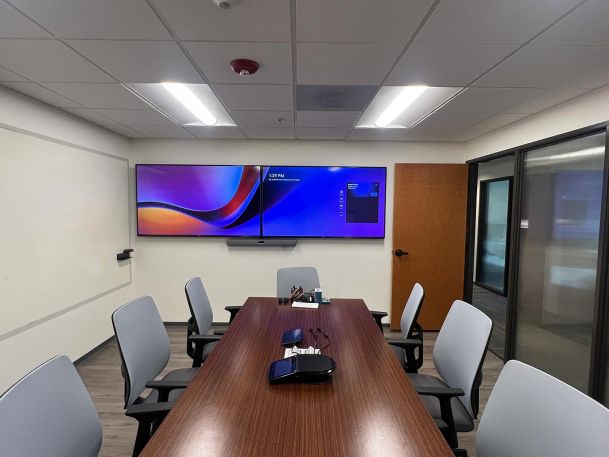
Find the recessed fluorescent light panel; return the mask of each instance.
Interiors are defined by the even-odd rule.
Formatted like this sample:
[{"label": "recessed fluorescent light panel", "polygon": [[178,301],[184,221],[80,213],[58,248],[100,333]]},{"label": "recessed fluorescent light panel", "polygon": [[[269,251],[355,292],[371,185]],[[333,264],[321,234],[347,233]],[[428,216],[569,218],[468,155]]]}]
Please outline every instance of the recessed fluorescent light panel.
[{"label": "recessed fluorescent light panel", "polygon": [[415,125],[453,97],[463,89],[459,87],[438,87],[416,86],[386,86],[381,88],[365,111],[357,124],[355,128],[409,128]]},{"label": "recessed fluorescent light panel", "polygon": [[186,84],[168,82],[161,85],[184,106],[189,111],[200,121],[205,125],[210,126],[217,124],[217,119]]},{"label": "recessed fluorescent light panel", "polygon": [[130,88],[139,94],[153,105],[183,126],[198,126],[212,127],[235,126],[236,124],[207,84],[186,84],[171,82],[164,82],[159,84],[129,84]]}]

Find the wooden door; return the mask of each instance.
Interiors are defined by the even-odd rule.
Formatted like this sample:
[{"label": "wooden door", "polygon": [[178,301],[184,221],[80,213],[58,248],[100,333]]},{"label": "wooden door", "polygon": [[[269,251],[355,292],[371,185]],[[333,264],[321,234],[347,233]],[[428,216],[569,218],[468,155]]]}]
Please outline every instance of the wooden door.
[{"label": "wooden door", "polygon": [[421,283],[425,291],[425,297],[418,321],[425,330],[439,330],[453,301],[463,298],[465,255],[468,171],[466,164],[395,164],[395,177],[393,223],[392,292],[391,328],[397,331],[405,303],[415,282]]}]

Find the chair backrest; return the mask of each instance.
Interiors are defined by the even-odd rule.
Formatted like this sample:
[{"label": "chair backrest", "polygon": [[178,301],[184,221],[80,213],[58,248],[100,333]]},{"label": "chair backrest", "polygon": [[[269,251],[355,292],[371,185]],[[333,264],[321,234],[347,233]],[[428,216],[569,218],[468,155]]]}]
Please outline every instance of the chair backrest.
[{"label": "chair backrest", "polygon": [[133,404],[144,389],[147,382],[155,378],[165,368],[170,356],[170,340],[154,301],[150,296],[143,296],[127,303],[115,311],[112,315],[112,321],[123,365],[123,376],[125,380],[125,406]]},{"label": "chair backrest", "polygon": [[459,300],[455,300],[450,309],[437,337],[433,352],[433,358],[436,369],[445,382],[451,387],[460,388],[465,392],[465,396],[457,397],[468,411],[472,418],[477,417],[478,407],[478,390],[481,379],[481,369],[487,350],[492,327],[492,320],[481,311],[466,302]]},{"label": "chair backrest", "polygon": [[98,455],[102,442],[102,430],[99,418],[88,393],[70,359],[65,356],[56,356],[33,370],[15,384],[0,397],[0,455],[7,457],[64,457],[68,456],[93,457]]},{"label": "chair backrest", "polygon": [[547,457],[604,456],[609,455],[609,409],[572,387],[544,372],[518,361],[512,360],[505,365],[494,387],[481,418],[476,438],[478,457],[503,457],[524,456]]},{"label": "chair backrest", "polygon": [[400,327],[402,338],[406,339],[410,338],[420,310],[424,297],[424,290],[420,283],[415,283],[412,289],[402,314],[400,322]]},{"label": "chair backrest", "polygon": [[200,277],[193,277],[185,284],[185,290],[187,299],[196,330],[202,335],[207,333],[211,326],[213,321],[213,311],[202,281]]},{"label": "chair backrest", "polygon": [[287,297],[290,295],[292,286],[302,286],[304,291],[307,292],[315,288],[319,288],[320,286],[319,278],[315,267],[291,267],[289,268],[281,268],[277,270],[277,297]]}]

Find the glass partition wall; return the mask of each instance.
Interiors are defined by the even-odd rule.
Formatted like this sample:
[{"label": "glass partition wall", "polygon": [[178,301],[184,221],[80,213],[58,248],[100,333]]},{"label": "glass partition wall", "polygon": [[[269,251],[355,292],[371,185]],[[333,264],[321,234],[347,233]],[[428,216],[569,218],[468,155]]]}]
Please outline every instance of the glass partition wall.
[{"label": "glass partition wall", "polygon": [[515,358],[535,366],[561,379],[584,392],[588,390],[596,288],[605,148],[605,132],[592,135],[524,152],[523,186],[521,211],[516,323]]},{"label": "glass partition wall", "polygon": [[466,297],[493,320],[494,328],[489,349],[506,360],[514,358],[548,372],[609,406],[609,224],[608,193],[607,123],[520,147],[470,162],[469,243],[466,289]]}]

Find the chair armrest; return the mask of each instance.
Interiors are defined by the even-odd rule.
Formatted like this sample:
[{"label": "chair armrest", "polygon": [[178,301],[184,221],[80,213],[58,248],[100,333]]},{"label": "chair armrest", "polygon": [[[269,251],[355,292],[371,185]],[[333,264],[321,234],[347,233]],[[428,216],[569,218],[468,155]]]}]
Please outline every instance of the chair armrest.
[{"label": "chair armrest", "polygon": [[194,349],[192,357],[193,359],[192,367],[201,367],[203,360],[203,351],[206,344],[218,341],[222,338],[218,335],[203,335],[193,334],[189,335],[187,340],[189,344],[192,343],[194,344]]},{"label": "chair armrest", "polygon": [[370,313],[376,322],[381,332],[383,332],[382,321],[384,317],[388,316],[388,313],[380,311],[370,311]]},{"label": "chair armrest", "polygon": [[423,345],[423,341],[419,339],[405,339],[407,340],[399,339],[387,339],[386,341],[390,344],[405,349],[413,347],[420,347]]},{"label": "chair armrest", "polygon": [[239,311],[241,310],[242,306],[227,306],[226,305],[225,310],[229,312],[230,314],[229,324],[233,321]]},{"label": "chair armrest", "polygon": [[202,335],[194,334],[189,336],[188,337],[188,341],[198,345],[202,345],[203,346],[206,344],[220,340],[220,336],[218,335]]},{"label": "chair armrest", "polygon": [[457,448],[458,444],[457,435],[454,422],[454,417],[452,412],[451,399],[454,397],[462,396],[465,394],[463,390],[459,388],[441,387],[425,387],[415,386],[416,390],[419,395],[435,396],[440,402],[441,419],[446,425],[447,430],[441,430],[446,440],[451,448]]},{"label": "chair armrest", "polygon": [[452,449],[453,453],[454,453],[455,457],[468,457],[467,451],[464,449]]},{"label": "chair armrest", "polygon": [[461,396],[464,396],[465,394],[463,390],[459,388],[443,387],[427,387],[415,386],[416,390],[419,395],[434,396],[439,399],[444,398],[449,398]]},{"label": "chair armrest", "polygon": [[183,389],[187,387],[189,382],[181,380],[151,380],[144,385],[148,388],[154,389],[158,391],[158,398],[157,402],[167,402],[169,394],[172,390],[179,389]]},{"label": "chair armrest", "polygon": [[150,421],[158,419],[166,416],[176,403],[174,402],[164,402],[160,403],[144,403],[129,405],[126,410],[125,415],[131,417],[138,419],[136,420]]}]

